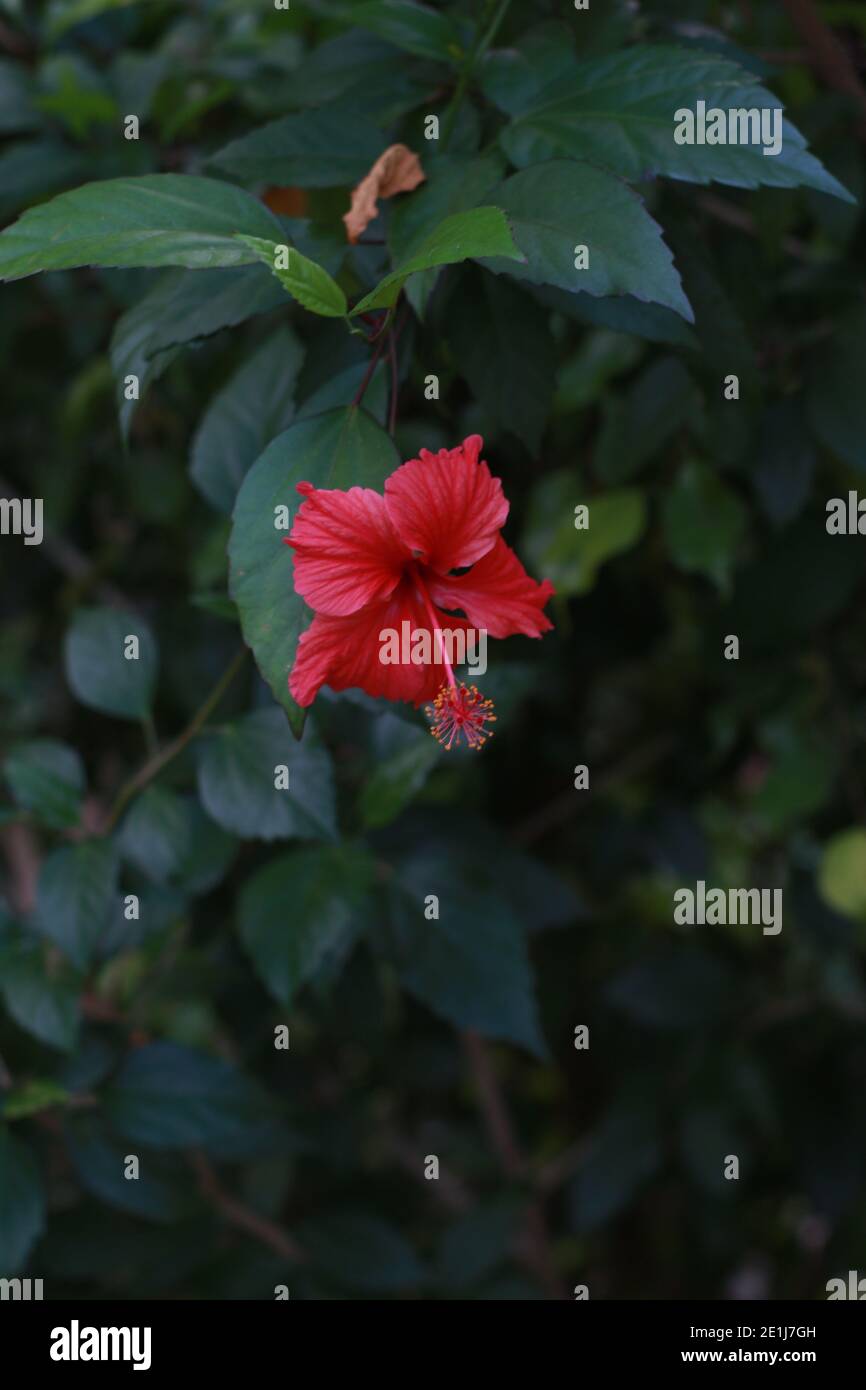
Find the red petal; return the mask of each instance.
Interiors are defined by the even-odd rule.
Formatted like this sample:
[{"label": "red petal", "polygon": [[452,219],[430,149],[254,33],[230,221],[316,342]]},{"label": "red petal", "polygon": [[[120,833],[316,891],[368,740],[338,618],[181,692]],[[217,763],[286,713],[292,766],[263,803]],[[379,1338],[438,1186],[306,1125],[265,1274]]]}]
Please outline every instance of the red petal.
[{"label": "red petal", "polygon": [[422,449],[419,458],[406,462],[385,481],[385,498],[388,512],[394,528],[410,551],[419,552],[421,561],[440,574],[471,564],[489,551],[508,514],[508,503],[503,494],[500,480],[493,478],[486,463],[477,459],[483,442],[480,436],[474,434],[455,450],[441,450],[437,455]]},{"label": "red petal", "polygon": [[343,616],[355,613],[370,602],[386,598],[396,587],[409,557],[391,525],[383,497],[370,489],[353,487],[347,491],[317,489],[308,483],[300,483],[297,490],[306,496],[286,543],[294,548],[294,587],[313,610],[333,616]]},{"label": "red petal", "polygon": [[432,601],[443,609],[462,609],[472,625],[486,630],[491,637],[499,638],[520,634],[535,637],[552,628],[552,624],[541,610],[554,592],[553,586],[548,579],[539,584],[528,575],[519,559],[502,538],[498,537],[493,548],[486,554],[464,575],[442,577],[425,571],[424,576]]},{"label": "red petal", "polygon": [[[290,692],[302,707],[310,705],[323,684],[336,691],[357,687],[374,697],[420,704],[433,699],[448,679],[444,665],[386,664],[379,659],[383,644],[379,634],[386,628],[401,634],[403,620],[410,622],[412,632],[422,629],[432,634],[428,615],[412,582],[406,578],[388,599],[370,605],[359,612],[343,617],[317,615],[308,629],[300,637],[296,659],[289,680]],[[466,619],[443,614],[443,627],[467,629]]]}]

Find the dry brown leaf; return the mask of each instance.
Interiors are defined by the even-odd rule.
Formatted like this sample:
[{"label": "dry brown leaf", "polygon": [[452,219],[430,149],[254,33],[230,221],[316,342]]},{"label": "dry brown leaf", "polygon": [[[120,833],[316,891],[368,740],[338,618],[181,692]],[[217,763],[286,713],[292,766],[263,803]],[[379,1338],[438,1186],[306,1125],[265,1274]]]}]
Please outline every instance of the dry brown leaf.
[{"label": "dry brown leaf", "polygon": [[369,172],[353,191],[350,210],[343,217],[349,242],[356,243],[366,228],[378,213],[377,199],[390,197],[400,192],[411,191],[426,179],[418,156],[403,144],[395,144],[386,149],[373,165]]}]

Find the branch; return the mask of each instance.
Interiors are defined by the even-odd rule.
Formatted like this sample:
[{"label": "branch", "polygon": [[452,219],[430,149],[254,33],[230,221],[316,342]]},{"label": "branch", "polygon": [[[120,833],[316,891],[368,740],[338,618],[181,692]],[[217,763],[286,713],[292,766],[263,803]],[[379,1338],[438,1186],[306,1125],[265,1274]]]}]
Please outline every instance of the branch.
[{"label": "branch", "polygon": [[[73,581],[92,588],[99,598],[108,605],[116,607],[135,607],[119,589],[101,579],[97,567],[90,561],[72,544],[64,538],[53,533],[48,527],[43,527],[44,532],[41,549],[60,572]],[[4,478],[0,477],[0,497],[11,501],[22,500],[19,495]]]},{"label": "branch", "polygon": [[245,660],[247,651],[245,647],[239,650],[232,662],[185,729],[153,757],[123,786],[114,803],[103,833],[108,834],[114,829],[130,799],[153,779],[168,763],[174,759],[201,730],[216,707]]},{"label": "branch", "polygon": [[813,68],[829,86],[849,96],[859,108],[862,117],[856,129],[860,139],[866,141],[866,93],[847,48],[822,17],[812,0],[783,0],[789,19],[804,43]]},{"label": "branch", "polygon": [[197,1151],[189,1155],[189,1160],[198,1180],[199,1189],[203,1196],[229,1223],[269,1248],[283,1258],[296,1262],[302,1262],[306,1259],[305,1253],[295,1240],[278,1226],[246,1206],[226,1192],[210,1162],[203,1153]]},{"label": "branch", "polygon": [[647,772],[665,757],[673,745],[673,739],[666,733],[625,754],[621,761],[598,775],[591,788],[580,792],[569,788],[518,826],[511,835],[512,844],[522,847],[540,838],[550,830],[585,810],[593,798]]},{"label": "branch", "polygon": [[[481,1111],[492,1144],[504,1173],[510,1179],[519,1179],[527,1172],[527,1163],[518,1143],[506,1102],[486,1042],[475,1031],[465,1031],[461,1036],[477,1092]],[[563,1300],[566,1295],[557,1271],[550,1243],[543,1203],[540,1198],[534,1198],[526,1210],[524,1226],[518,1240],[518,1253],[523,1262],[552,1299]]]}]

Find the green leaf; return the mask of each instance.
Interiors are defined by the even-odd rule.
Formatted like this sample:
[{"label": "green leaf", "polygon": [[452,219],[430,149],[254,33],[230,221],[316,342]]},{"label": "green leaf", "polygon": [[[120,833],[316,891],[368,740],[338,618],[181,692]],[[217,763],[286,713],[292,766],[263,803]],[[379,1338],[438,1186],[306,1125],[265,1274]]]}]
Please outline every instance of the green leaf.
[{"label": "green leaf", "polygon": [[[408,260],[424,245],[431,227],[435,227],[450,215],[473,208],[484,199],[487,191],[501,181],[505,168],[505,160],[497,150],[470,159],[441,156],[431,170],[427,181],[407,197],[394,200],[388,223],[388,244],[393,263],[398,264]],[[439,274],[437,267],[414,274],[406,286],[406,294],[416,312],[422,317]]]},{"label": "green leaf", "polygon": [[153,1221],[173,1221],[182,1213],[184,1203],[181,1193],[159,1172],[160,1160],[151,1154],[140,1156],[140,1172],[134,1180],[125,1177],[126,1149],[107,1136],[99,1122],[88,1116],[77,1119],[66,1127],[69,1156],[75,1173],[83,1189],[110,1206]]},{"label": "green leaf", "polygon": [[[502,111],[513,117],[535,107],[546,88],[557,79],[574,75],[577,60],[574,49],[574,26],[567,22],[553,21],[529,28],[521,36],[520,45],[487,52],[478,70],[481,88],[485,97]],[[581,19],[581,32],[586,22],[585,14]]]},{"label": "green leaf", "polygon": [[333,953],[340,951],[352,938],[360,909],[373,880],[373,864],[365,852],[349,845],[303,849],[270,861],[246,882],[239,897],[237,930],[265,987],[282,1005],[290,1004],[300,987],[314,976]]},{"label": "green leaf", "polygon": [[[157,669],[157,647],[148,626],[140,616],[108,608],[78,609],[66,635],[64,646],[64,663],[67,680],[74,695],[84,704],[103,713],[127,719],[141,719],[149,713]],[[124,651],[135,652],[135,646],[126,642],[129,637],[138,638],[138,656],[125,656]]]},{"label": "green leaf", "polygon": [[[547,1051],[540,1031],[525,935],[506,898],[445,876],[442,861],[419,854],[403,864],[390,890],[392,916],[389,937],[391,958],[405,987],[440,1017],[460,1028],[474,1029],[486,1037],[516,1042],[539,1057]],[[424,902],[431,893],[439,897],[438,919],[427,920]]]},{"label": "green leaf", "polygon": [[844,463],[861,473],[866,473],[866,349],[866,309],[859,306],[842,319],[833,338],[816,350],[811,360],[807,394],[807,410],[814,434],[822,444]]},{"label": "green leaf", "polygon": [[64,1051],[71,1051],[76,1044],[79,1025],[78,994],[78,980],[66,970],[53,970],[49,976],[40,950],[22,944],[21,949],[3,963],[0,988],[5,1006],[11,1016],[21,1027],[46,1044]]},{"label": "green leaf", "polygon": [[[332,762],[325,748],[314,743],[309,730],[300,744],[293,739],[283,711],[273,708],[254,712],[210,734],[200,745],[198,761],[198,790],[203,805],[215,822],[243,837],[270,840],[293,837],[305,840],[335,839],[337,831]],[[287,768],[289,786],[285,789],[276,788],[277,767]]]},{"label": "green leaf", "polygon": [[818,883],[822,897],[836,910],[861,922],[866,922],[866,829],[859,827],[851,827],[832,836],[825,844],[818,872]]},{"label": "green leaf", "polygon": [[79,754],[67,745],[51,739],[38,739],[15,745],[8,754],[3,765],[4,776],[18,805],[34,814],[40,822],[54,829],[65,829],[76,825],[79,820],[86,778],[83,765]]},{"label": "green leaf", "polygon": [[47,37],[53,41],[61,37],[67,30],[112,10],[128,8],[140,0],[51,0],[48,10],[46,30]]},{"label": "green leaf", "polygon": [[374,727],[374,745],[377,756],[371,773],[363,785],[359,804],[364,826],[377,828],[390,824],[409,803],[424,784],[433,768],[441,759],[441,748],[431,736],[427,728],[414,725],[387,711],[376,719]]},{"label": "green leaf", "polygon": [[271,1104],[258,1085],[224,1061],[171,1042],[154,1042],[130,1052],[111,1085],[102,1093],[103,1113],[112,1128],[126,1139],[163,1150],[201,1146],[217,1157],[233,1160],[256,1152],[265,1142],[273,1142],[275,1127]]},{"label": "green leaf", "polygon": [[118,267],[152,267],[178,265],[198,269],[248,264],[255,254],[235,236],[239,232],[271,239],[279,225],[264,205],[243,190],[215,180],[180,174],[158,174],[134,178],[120,178],[87,184],[28,210],[0,235],[0,279],[14,280],[43,271],[94,265]]},{"label": "green leaf", "polygon": [[294,412],[294,387],[303,358],[303,347],[290,328],[282,326],[247,357],[210,403],[194,437],[191,451],[190,474],[200,491],[217,510],[230,515],[243,478],[264,447],[291,422]]},{"label": "green leaf", "polygon": [[[279,307],[284,301],[280,287],[257,264],[233,269],[202,271],[192,276],[184,270],[172,270],[159,277],[153,289],[118,319],[112,336],[110,349],[112,368],[115,377],[117,406],[122,430],[126,439],[133,415],[147,387],[161,375],[175,358],[180,346],[195,343],[225,328],[234,326],[250,317]],[[127,378],[131,375],[138,377],[138,396],[127,399]]]},{"label": "green leaf", "polygon": [[370,31],[390,43],[415,55],[441,61],[459,61],[464,55],[459,33],[448,16],[430,7],[411,0],[369,0],[369,2],[354,5],[344,11],[343,16],[348,23]]},{"label": "green leaf", "polygon": [[[527,555],[538,574],[552,581],[558,593],[568,596],[587,592],[594,586],[600,566],[635,545],[645,530],[647,517],[644,495],[638,489],[619,489],[588,496],[582,492],[578,481],[571,471],[560,470],[549,475],[537,486],[532,500],[525,546]],[[575,508],[583,505],[588,507],[588,527],[579,528],[574,524],[583,517],[575,515]]]},{"label": "green leaf", "polygon": [[698,426],[700,419],[700,392],[680,359],[670,356],[657,356],[632,380],[623,396],[607,393],[602,400],[603,422],[596,447],[595,474],[610,485],[632,480],[683,428]]},{"label": "green leaf", "polygon": [[0,132],[4,135],[41,129],[43,121],[33,104],[33,82],[29,71],[22,63],[0,58]]},{"label": "green leaf", "polygon": [[89,839],[75,845],[56,849],[43,860],[39,874],[34,925],[41,934],[54,942],[71,962],[80,969],[86,969],[95,956],[102,936],[117,905],[118,858],[112,842],[104,839]]},{"label": "green leaf", "polygon": [[206,815],[194,797],[186,797],[162,786],[149,786],[137,796],[121,825],[118,840],[119,853],[153,883],[177,885],[183,892],[194,896],[210,891],[225,875],[236,852],[236,841]]},{"label": "green leaf", "polygon": [[[253,253],[269,267],[283,288],[305,308],[314,313],[327,317],[340,317],[345,315],[348,307],[345,295],[340,287],[323,268],[303,255],[295,248],[258,238],[240,235],[239,239],[245,243]],[[277,263],[283,255],[289,263],[284,268]]]},{"label": "green leaf", "polygon": [[286,532],[275,530],[275,507],[289,507],[293,519],[299,501],[295,483],[309,480],[315,487],[345,489],[358,485],[382,490],[386,478],[400,463],[389,435],[363,410],[348,407],[295,423],[269,445],[245,478],[235,506],[229,550],[231,595],[238,607],[244,637],[278,703],[286,709],[297,734],[303,726],[304,716],[288,692],[288,680],[300,634],[308,625],[312,615],[293,587],[291,550],[281,542]]},{"label": "green leaf", "polygon": [[[509,281],[480,271],[462,277],[448,305],[447,334],[461,371],[475,395],[500,427],[513,431],[533,454],[538,448],[551,410],[558,350],[549,328],[549,314]],[[498,345],[495,354],[490,349],[491,343]]]},{"label": "green leaf", "polygon": [[596,1130],[587,1137],[584,1153],[569,1194],[575,1228],[582,1233],[596,1230],[606,1225],[614,1215],[625,1207],[636,1192],[660,1166],[663,1153],[657,1115],[645,1099],[636,1099],[634,1103],[616,1102]]},{"label": "green leaf", "polygon": [[[258,184],[264,182],[284,186],[324,188],[354,184],[362,178],[386,147],[387,141],[378,126],[355,104],[335,102],[312,111],[285,116],[231,142],[211,157],[209,163],[247,183]],[[273,240],[273,232],[238,225],[236,229]]]},{"label": "green leaf", "polygon": [[703,185],[713,181],[744,188],[806,186],[853,202],[850,195],[808,151],[802,135],[788,121],[783,121],[781,151],[775,156],[765,155],[760,144],[677,144],[674,137],[676,112],[681,109],[695,110],[698,99],[723,110],[781,108],[781,101],[736,64],[698,49],[661,45],[638,45],[570,68],[546,87],[534,106],[506,127],[499,138],[511,160],[520,167],[563,156],[588,160],[632,181],[661,174]]},{"label": "green leaf", "polygon": [[32,1248],[42,1232],[45,1221],[45,1197],[42,1183],[33,1153],[29,1147],[11,1136],[7,1126],[0,1123],[0,1267],[4,1277],[13,1276],[25,1265]]},{"label": "green leaf", "polygon": [[685,465],[666,494],[661,511],[668,550],[675,563],[683,570],[703,574],[714,580],[723,592],[729,588],[732,571],[747,528],[747,510],[737,495],[722,483],[712,469],[693,461]]},{"label": "green leaf", "polygon": [[25,1119],[44,1111],[67,1103],[69,1099],[69,1090],[50,1079],[34,1078],[24,1082],[5,1094],[2,1104],[2,1112],[5,1119]]},{"label": "green leaf", "polygon": [[664,1030],[704,1028],[728,1015],[737,1002],[738,995],[732,971],[725,961],[697,947],[679,947],[661,949],[630,966],[613,980],[605,993],[612,1006],[643,1026]]},{"label": "green leaf", "polygon": [[[506,212],[525,264],[490,262],[490,268],[536,284],[553,285],[566,290],[600,296],[632,294],[636,299],[666,306],[690,322],[694,319],[670,252],[662,238],[661,229],[650,216],[639,196],[608,172],[579,162],[558,160],[518,172],[488,195]],[[587,247],[588,265],[576,269],[578,247]]]},{"label": "green leaf", "polygon": [[328,1274],[342,1286],[374,1293],[394,1292],[419,1285],[424,1276],[424,1269],[405,1237],[388,1223],[363,1211],[337,1210],[303,1221],[298,1230],[298,1238],[316,1268]]},{"label": "green leaf", "polygon": [[456,213],[441,222],[414,253],[356,305],[352,311],[353,315],[379,308],[387,308],[393,305],[409,276],[416,272],[466,260],[497,256],[515,260],[523,259],[513,240],[507,219],[499,207],[487,206]]},{"label": "green leaf", "polygon": [[540,303],[582,323],[599,326],[623,334],[628,334],[648,340],[693,349],[698,346],[694,331],[674,311],[655,304],[645,303],[631,296],[596,297],[584,292],[569,292],[550,286],[533,286],[532,293]]},{"label": "green leaf", "polygon": [[191,848],[191,819],[188,802],[171,790],[157,786],[148,786],[138,795],[123,820],[118,838],[120,853],[153,882],[163,883],[177,875]]}]

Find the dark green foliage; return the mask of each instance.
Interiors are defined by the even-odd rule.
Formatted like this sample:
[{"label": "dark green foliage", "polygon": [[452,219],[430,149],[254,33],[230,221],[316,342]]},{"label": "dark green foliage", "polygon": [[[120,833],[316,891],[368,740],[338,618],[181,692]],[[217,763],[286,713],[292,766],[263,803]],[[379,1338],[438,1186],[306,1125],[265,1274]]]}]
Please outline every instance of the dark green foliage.
[{"label": "dark green foliage", "polygon": [[[824,1298],[827,1278],[864,1265],[866,881],[866,536],[828,530],[827,502],[856,492],[866,470],[866,331],[862,252],[864,24],[856,5],[815,6],[836,36],[846,67],[829,75],[780,5],[508,1],[294,0],[290,3],[57,1],[8,7],[0,31],[0,243],[4,498],[44,499],[43,543],[1,535],[0,1275],[43,1278],[46,1298],[274,1298],[494,1299],[554,1297],[725,1298],[748,1286],[772,1298]],[[496,736],[482,752],[442,751],[413,707],[325,689],[307,712],[290,697],[287,680],[309,620],[284,540],[301,504],[295,485],[379,490],[399,463],[477,433],[511,506],[504,535],[536,578],[554,582],[551,634],[491,643],[483,690],[497,702]],[[674,141],[674,112],[697,103],[785,110],[783,150]],[[706,886],[784,890],[783,929],[676,922],[674,893]],[[390,199],[352,247],[342,223],[354,184],[397,141],[419,154],[426,181]]]}]

